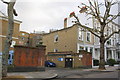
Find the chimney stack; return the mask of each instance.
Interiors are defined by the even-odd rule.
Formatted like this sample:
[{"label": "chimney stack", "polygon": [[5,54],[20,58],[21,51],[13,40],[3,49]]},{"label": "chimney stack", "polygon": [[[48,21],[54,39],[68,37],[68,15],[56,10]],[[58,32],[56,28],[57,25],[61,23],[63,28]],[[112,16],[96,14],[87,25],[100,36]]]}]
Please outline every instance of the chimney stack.
[{"label": "chimney stack", "polygon": [[67,28],[67,18],[65,18],[64,21],[64,28]]}]

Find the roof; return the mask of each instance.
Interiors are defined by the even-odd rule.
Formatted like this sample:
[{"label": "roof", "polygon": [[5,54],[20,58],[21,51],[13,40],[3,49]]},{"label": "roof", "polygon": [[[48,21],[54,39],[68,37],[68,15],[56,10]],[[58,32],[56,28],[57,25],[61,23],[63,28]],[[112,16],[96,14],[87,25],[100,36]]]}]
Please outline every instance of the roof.
[{"label": "roof", "polygon": [[42,36],[46,35],[57,32],[65,30],[67,30],[74,27],[74,26],[78,24],[73,24],[72,26],[65,28],[58,30],[48,33],[47,33]]},{"label": "roof", "polygon": [[20,31],[20,33],[22,33],[29,34],[29,33],[24,31]]}]

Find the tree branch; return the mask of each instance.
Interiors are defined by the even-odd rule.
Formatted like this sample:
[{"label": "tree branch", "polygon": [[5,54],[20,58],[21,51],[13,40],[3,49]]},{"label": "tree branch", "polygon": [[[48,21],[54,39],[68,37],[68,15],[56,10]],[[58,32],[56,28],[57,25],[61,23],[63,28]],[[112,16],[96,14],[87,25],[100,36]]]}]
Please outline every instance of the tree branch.
[{"label": "tree branch", "polygon": [[[9,4],[13,4],[14,5],[16,1],[17,0],[10,0],[10,2],[7,2],[3,0],[1,0],[2,2],[9,5]],[[19,16],[18,15],[15,9],[13,9],[13,13],[15,16]]]},{"label": "tree branch", "polygon": [[120,16],[120,11],[117,15],[113,15],[112,19],[108,20],[109,21],[105,23],[107,24],[111,22],[119,16]]},{"label": "tree branch", "polygon": [[19,16],[18,15],[15,9],[13,9],[13,13],[15,16]]},{"label": "tree branch", "polygon": [[120,32],[120,29],[119,31],[115,31],[112,33],[106,38],[105,37],[105,41],[106,41],[112,36],[116,33],[116,34]]},{"label": "tree branch", "polygon": [[89,14],[93,16],[101,23],[102,23],[100,16],[99,12],[100,14],[100,12],[98,3],[94,1],[94,6],[93,3],[89,0],[87,1],[89,1],[89,5],[91,6],[87,6],[86,4],[82,3],[82,5],[85,5],[89,10],[90,8],[90,12],[87,11],[84,13]]},{"label": "tree branch", "polygon": [[[78,24],[80,26],[85,29],[92,33],[94,35],[97,37],[100,38],[100,36],[95,33],[95,32],[98,32],[98,31],[95,31],[92,29],[84,25],[81,24],[78,18],[75,14],[73,16],[76,18],[77,21],[76,24]],[[93,31],[94,31],[94,32]]]},{"label": "tree branch", "polygon": [[111,6],[112,2],[110,2],[107,0],[105,0],[105,8],[106,8],[103,20],[104,24],[105,22],[108,18],[109,16],[110,18],[110,14],[108,13],[110,13],[110,9],[112,5]]},{"label": "tree branch", "polygon": [[1,0],[3,3],[8,4],[9,4],[9,3],[3,0]]},{"label": "tree branch", "polygon": [[[10,2],[9,3],[13,5],[15,5],[16,1],[17,0],[10,0]],[[13,9],[13,13],[15,16],[19,15],[17,14],[15,9]]]}]

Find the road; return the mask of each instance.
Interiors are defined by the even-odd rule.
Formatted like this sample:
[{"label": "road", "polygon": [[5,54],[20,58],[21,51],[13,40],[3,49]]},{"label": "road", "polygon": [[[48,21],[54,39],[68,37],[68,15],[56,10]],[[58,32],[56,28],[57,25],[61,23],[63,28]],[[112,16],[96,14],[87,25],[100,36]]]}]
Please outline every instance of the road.
[{"label": "road", "polygon": [[[52,80],[57,80],[55,79],[51,79],[51,78],[54,74],[58,74],[57,79],[58,80],[62,80],[66,79],[64,80],[68,79],[75,78],[73,79],[84,78],[118,78],[119,71],[115,69],[119,69],[117,67],[112,67],[108,69],[113,69],[114,68],[114,71],[108,71],[110,72],[106,71],[108,72],[104,71],[100,72],[102,71],[90,71],[94,69],[82,69],[76,68],[78,69],[64,68],[56,68],[52,67],[54,68],[46,68],[45,72],[38,72],[40,71],[36,72],[16,72],[8,73],[8,76],[22,76],[26,78],[28,78],[28,80],[31,79],[35,78],[42,79],[40,78],[44,79],[49,78]],[[95,70],[97,70],[96,68]]]},{"label": "road", "polygon": [[101,72],[89,71],[85,71],[81,69],[77,69],[63,68],[47,68],[45,69],[51,72],[56,73],[58,74],[58,78],[118,78],[119,71],[109,72]]}]

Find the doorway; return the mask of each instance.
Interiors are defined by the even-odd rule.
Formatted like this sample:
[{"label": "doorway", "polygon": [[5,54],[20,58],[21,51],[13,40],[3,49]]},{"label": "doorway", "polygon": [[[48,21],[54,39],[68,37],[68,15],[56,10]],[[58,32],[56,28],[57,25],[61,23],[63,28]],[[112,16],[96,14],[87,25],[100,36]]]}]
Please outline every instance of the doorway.
[{"label": "doorway", "polygon": [[65,58],[65,67],[68,68],[72,68],[73,66],[73,58]]}]

